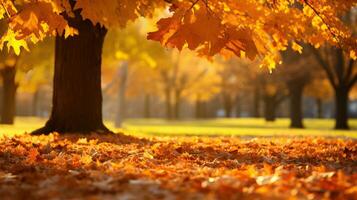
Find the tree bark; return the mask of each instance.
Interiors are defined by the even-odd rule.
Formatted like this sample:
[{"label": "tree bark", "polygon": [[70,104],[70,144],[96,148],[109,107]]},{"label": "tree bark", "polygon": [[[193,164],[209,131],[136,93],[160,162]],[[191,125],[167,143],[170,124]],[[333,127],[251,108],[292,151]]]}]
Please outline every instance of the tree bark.
[{"label": "tree bark", "polygon": [[322,100],[320,98],[316,98],[316,101],[315,99],[317,110],[316,109],[317,113],[317,118],[322,119],[323,117],[323,109]]},{"label": "tree bark", "polygon": [[348,120],[348,95],[349,91],[348,87],[340,86],[335,90],[335,129],[341,130],[345,130],[349,129]]},{"label": "tree bark", "polygon": [[16,111],[16,93],[18,85],[17,85],[15,81],[16,71],[16,67],[14,66],[5,66],[1,71],[1,73],[3,81],[3,87],[2,104],[2,108],[1,119],[0,123],[3,124],[14,124],[14,120]]},{"label": "tree bark", "polygon": [[298,82],[293,81],[295,82],[291,83],[288,83],[288,87],[290,95],[290,128],[304,128],[303,121],[302,102],[302,97],[305,84],[302,83],[298,81]]},{"label": "tree bark", "polygon": [[64,36],[56,36],[55,61],[54,88],[53,93],[53,103],[51,116],[44,128],[39,129],[33,132],[35,134],[47,134],[55,131],[62,133],[81,132],[85,133],[96,132],[110,132],[104,125],[102,119],[102,104],[101,81],[101,63],[102,47],[107,30],[99,26],[93,26],[89,20],[83,20],[78,11],[75,11],[75,19],[65,16],[71,26],[79,30],[79,35],[65,39]]},{"label": "tree bark", "polygon": [[264,116],[266,121],[272,122],[276,120],[276,96],[268,96],[268,95],[264,97],[265,108],[264,109]]}]

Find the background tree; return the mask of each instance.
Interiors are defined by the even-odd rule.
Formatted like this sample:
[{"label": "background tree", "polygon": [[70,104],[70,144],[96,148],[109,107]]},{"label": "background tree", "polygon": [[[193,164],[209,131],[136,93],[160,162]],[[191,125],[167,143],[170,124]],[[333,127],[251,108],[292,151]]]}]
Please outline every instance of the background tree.
[{"label": "background tree", "polygon": [[328,79],[323,75],[319,74],[315,74],[317,75],[313,75],[314,77],[308,84],[304,93],[306,96],[311,97],[315,100],[316,110],[316,115],[314,115],[318,118],[322,118],[324,117],[323,104],[325,101],[330,99],[333,95],[333,89],[332,89]]},{"label": "background tree", "polygon": [[2,82],[3,91],[2,96],[1,118],[0,123],[3,124],[13,124],[14,122],[14,118],[16,110],[16,91],[18,87],[18,83],[16,81],[16,76],[18,57],[12,52],[8,53],[2,50],[1,55],[2,53],[1,57],[2,62],[0,64],[0,71]]},{"label": "background tree", "polygon": [[298,56],[296,52],[293,51],[293,49],[289,49],[283,53],[283,60],[284,62],[282,67],[277,70],[280,70],[281,79],[286,82],[286,87],[288,91],[289,95],[290,107],[290,128],[304,128],[303,121],[303,98],[304,90],[306,86],[311,79],[311,74],[313,70],[314,63],[310,56],[306,53],[302,54],[302,48],[297,44],[293,44],[295,51],[297,51],[303,55]]},{"label": "background tree", "polygon": [[261,79],[262,89],[262,93],[264,105],[264,116],[265,120],[271,122],[276,120],[276,113],[279,106],[288,96],[288,93],[286,89],[286,85],[281,80],[281,74],[275,73],[271,74],[264,74],[263,78]]},{"label": "background tree", "polygon": [[347,57],[343,51],[334,47],[325,46],[319,49],[321,50],[311,49],[320,65],[324,70],[333,89],[335,94],[335,129],[349,129],[348,120],[348,97],[351,90],[355,84],[357,80],[357,68],[354,60]]}]

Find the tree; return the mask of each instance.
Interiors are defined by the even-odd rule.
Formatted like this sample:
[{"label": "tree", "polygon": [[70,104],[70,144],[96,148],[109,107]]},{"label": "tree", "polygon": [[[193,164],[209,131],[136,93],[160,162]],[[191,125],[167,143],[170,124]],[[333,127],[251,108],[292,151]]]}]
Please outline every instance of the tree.
[{"label": "tree", "polygon": [[[185,96],[192,94],[193,90],[198,88],[197,87],[202,84],[206,84],[207,79],[210,75],[209,71],[210,71],[211,64],[207,61],[205,59],[196,57],[192,52],[186,51],[179,52],[177,51],[170,51],[165,60],[168,61],[157,67],[157,71],[160,77],[159,82],[161,86],[166,104],[167,112],[167,119],[178,119],[180,116],[180,112],[181,102]],[[198,91],[200,93],[202,92]]]},{"label": "tree", "polygon": [[[240,96],[243,92],[245,90],[249,87],[248,80],[250,70],[249,69],[251,63],[247,60],[229,59],[230,60],[220,58],[216,58],[215,62],[220,63],[215,66],[220,81],[219,81],[218,85],[225,113],[225,117],[229,118],[233,116],[234,108],[240,108]],[[241,113],[235,113],[238,115]]]},{"label": "tree", "polygon": [[[7,17],[11,19],[7,33],[2,37],[0,46],[6,44],[18,53],[21,47],[25,46],[27,40],[35,42],[49,35],[56,35],[56,53],[53,104],[52,115],[45,127],[36,132],[48,133],[52,131],[67,132],[73,132],[108,131],[102,123],[101,107],[100,74],[102,44],[108,27],[119,26],[124,27],[129,20],[135,20],[139,15],[151,16],[155,8],[164,7],[166,2],[159,0],[148,1],[144,0],[123,1],[119,0],[97,0],[90,2],[86,0],[50,1],[46,0],[28,1],[16,1],[19,5],[15,4],[10,0],[1,0],[2,5],[0,18]],[[343,42],[345,51],[355,55],[355,42],[348,30],[336,16],[356,5],[356,0],[342,1],[338,3],[334,1],[286,1],[282,0],[274,1],[214,1],[198,0],[193,2],[189,1],[168,1],[172,15],[159,21],[158,26],[159,30],[150,34],[147,38],[159,41],[165,45],[181,49],[185,45],[203,55],[211,56],[217,54],[233,54],[253,59],[260,55],[264,55],[264,63],[273,69],[278,61],[276,51],[284,50],[288,45],[287,40],[305,41],[315,45],[325,42],[338,46],[338,41]]]},{"label": "tree", "polygon": [[287,90],[288,90],[290,103],[290,128],[304,128],[303,121],[303,96],[304,90],[306,86],[311,79],[311,75],[314,70],[315,64],[311,58],[311,56],[306,53],[302,54],[301,47],[297,44],[292,44],[296,51],[303,55],[297,56],[296,52],[293,51],[293,49],[289,49],[282,54],[284,62],[283,67],[278,69],[281,71],[281,80],[285,81]]},{"label": "tree", "polygon": [[323,74],[319,73],[318,73],[314,75],[313,76],[312,81],[308,84],[306,89],[305,91],[305,95],[311,97],[315,99],[316,109],[316,117],[319,118],[323,118],[323,102],[329,99],[333,96],[333,89],[332,89],[328,79]]},{"label": "tree", "polygon": [[348,58],[341,49],[337,49],[333,47],[323,47],[319,50],[311,49],[320,65],[324,70],[333,89],[335,93],[335,129],[349,129],[348,122],[348,96],[350,92],[357,80],[357,74],[355,60]]},{"label": "tree", "polygon": [[48,78],[53,76],[53,67],[54,53],[53,49],[54,45],[54,41],[52,38],[48,38],[41,42],[36,45],[31,45],[31,52],[22,52],[17,64],[18,68],[16,78],[17,83],[18,81],[18,92],[28,92],[33,95],[32,102],[32,112],[33,116],[37,116],[39,108],[39,102],[41,98],[41,89],[46,86],[52,86],[52,79]]},{"label": "tree", "polygon": [[0,123],[3,124],[13,124],[14,122],[14,118],[16,110],[16,91],[18,87],[18,83],[16,81],[16,76],[18,57],[13,52],[7,53],[3,51],[2,53],[3,61],[0,65],[0,72],[2,80],[3,92],[2,97],[1,118]]},{"label": "tree", "polygon": [[167,62],[163,58],[167,57],[167,54],[163,48],[158,44],[154,42],[146,40],[142,32],[146,29],[145,25],[149,21],[138,20],[138,23],[128,25],[126,29],[113,29],[109,32],[104,45],[103,60],[103,81],[105,86],[104,90],[107,94],[114,89],[117,96],[118,111],[116,114],[116,125],[119,126],[124,119],[127,107],[125,103],[127,99],[139,96],[144,96],[145,98],[144,104],[145,104],[143,112],[145,116],[150,116],[150,96],[157,94],[159,79],[156,70],[157,67],[163,63]]},{"label": "tree", "polygon": [[262,77],[261,81],[264,106],[264,117],[266,121],[275,121],[276,119],[276,113],[277,109],[282,102],[288,97],[285,84],[281,81],[281,74],[275,73],[271,74],[266,74]]}]

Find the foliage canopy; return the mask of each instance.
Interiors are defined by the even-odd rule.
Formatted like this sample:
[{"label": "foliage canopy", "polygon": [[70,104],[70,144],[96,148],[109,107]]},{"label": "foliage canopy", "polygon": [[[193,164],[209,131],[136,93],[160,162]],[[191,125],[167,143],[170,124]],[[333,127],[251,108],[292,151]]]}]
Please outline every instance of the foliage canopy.
[{"label": "foliage canopy", "polygon": [[0,0],[0,18],[8,19],[8,31],[1,37],[0,47],[6,46],[14,49],[18,55],[22,46],[26,50],[28,41],[35,43],[47,36],[62,35],[66,37],[75,35],[79,32],[71,27],[63,15],[74,16],[74,12],[81,12],[82,18],[91,20],[94,25],[98,23],[108,28],[113,27],[125,27],[128,22],[136,19],[140,16],[151,17],[156,8],[170,8],[166,11],[170,12],[169,17],[160,19],[157,24],[158,30],[149,34],[148,39],[160,41],[163,45],[180,49],[186,47],[208,57],[218,54],[229,55],[236,55],[240,57],[247,57],[253,60],[257,57],[264,58],[262,63],[273,69],[280,58],[278,52],[285,50],[290,45],[295,50],[301,52],[302,48],[299,43],[306,42],[318,47],[326,43],[343,48],[352,58],[356,58],[356,38],[352,36],[352,31],[342,20],[342,16],[357,4],[357,0],[323,0],[319,1],[309,0],[248,0],[244,1],[226,0],[196,0],[192,1],[182,0],[113,0],[96,0],[92,1],[84,0],[73,1],[69,0]]}]

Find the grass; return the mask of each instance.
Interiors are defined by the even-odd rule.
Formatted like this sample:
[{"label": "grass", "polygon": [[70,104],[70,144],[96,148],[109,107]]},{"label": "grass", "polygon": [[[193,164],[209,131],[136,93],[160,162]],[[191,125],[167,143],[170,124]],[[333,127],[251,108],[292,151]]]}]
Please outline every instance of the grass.
[{"label": "grass", "polygon": [[[262,119],[244,118],[241,119],[222,119],[170,121],[159,119],[135,119],[127,120],[123,125],[123,129],[119,129],[115,128],[112,122],[106,122],[106,125],[113,131],[123,131],[132,135],[139,135],[180,136],[261,136],[316,136],[339,137],[346,137],[357,138],[357,119],[350,120],[351,131],[339,131],[333,130],[334,121],[331,119],[306,119],[304,122],[307,129],[289,129],[289,119],[279,119],[275,122],[266,122]],[[12,135],[17,134],[22,134],[26,132],[30,132],[44,125],[47,119],[28,117],[18,117],[15,121],[15,125],[0,125],[0,134]]]},{"label": "grass", "polygon": [[289,129],[289,119],[279,119],[275,122],[267,122],[263,119],[243,118],[245,119],[222,119],[200,120],[174,121],[169,121],[157,119],[143,119],[127,120],[123,125],[123,129],[127,132],[134,134],[141,134],[179,136],[198,136],[202,135],[209,136],[286,136],[309,136],[346,137],[357,138],[357,120],[354,119],[349,122],[352,130],[340,131],[333,130],[334,122],[332,119],[306,119],[304,122],[307,129]]}]

